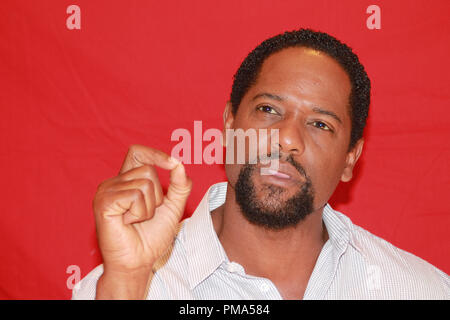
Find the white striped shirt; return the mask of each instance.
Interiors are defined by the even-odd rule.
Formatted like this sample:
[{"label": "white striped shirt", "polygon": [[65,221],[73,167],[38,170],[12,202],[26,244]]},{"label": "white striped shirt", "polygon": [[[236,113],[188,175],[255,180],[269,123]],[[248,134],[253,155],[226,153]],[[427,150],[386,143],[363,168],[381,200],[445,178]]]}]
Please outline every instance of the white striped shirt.
[{"label": "white striped shirt", "polygon": [[[384,240],[353,224],[350,219],[327,204],[323,211],[323,220],[329,236],[321,251],[307,285],[303,299],[450,299],[450,280],[448,275],[421,259],[392,245]],[[229,261],[213,227],[210,212],[224,203],[228,183],[224,182],[211,186],[192,216],[182,222],[173,244],[167,252],[155,265],[147,299],[263,299],[282,299],[281,295],[270,279],[248,275],[240,264]],[[73,290],[73,299],[95,299],[97,281],[103,271],[103,266],[99,265],[86,276]]]}]

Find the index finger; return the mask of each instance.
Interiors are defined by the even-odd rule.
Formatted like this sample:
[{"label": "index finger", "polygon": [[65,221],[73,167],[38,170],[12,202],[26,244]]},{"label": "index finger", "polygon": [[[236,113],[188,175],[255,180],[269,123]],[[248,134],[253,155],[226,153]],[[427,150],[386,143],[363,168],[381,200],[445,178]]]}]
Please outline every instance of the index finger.
[{"label": "index finger", "polygon": [[144,165],[155,165],[162,168],[167,170],[171,170],[177,166],[178,162],[174,161],[169,155],[159,150],[145,146],[141,145],[132,145],[129,149],[121,168],[119,174],[121,174],[135,168],[140,167]]}]

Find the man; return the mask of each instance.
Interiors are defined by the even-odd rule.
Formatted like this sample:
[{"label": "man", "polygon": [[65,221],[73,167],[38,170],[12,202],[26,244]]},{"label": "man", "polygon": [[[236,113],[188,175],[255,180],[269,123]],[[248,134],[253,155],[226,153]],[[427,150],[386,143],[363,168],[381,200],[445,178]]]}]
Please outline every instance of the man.
[{"label": "man", "polygon": [[[355,225],[344,214],[334,211],[327,203],[339,181],[349,181],[363,147],[363,135],[370,99],[370,82],[356,55],[345,45],[327,34],[303,29],[279,35],[265,41],[249,54],[235,75],[231,96],[224,112],[224,129],[277,129],[279,142],[274,146],[271,139],[263,148],[275,150],[278,169],[262,175],[262,169],[268,166],[261,162],[240,164],[225,163],[228,182],[212,185],[191,217],[179,224],[192,184],[180,162],[157,150],[142,146],[131,146],[119,175],[100,184],[93,205],[103,263],[84,278],[73,294],[74,299],[383,299],[448,299],[450,295],[450,281],[447,275],[421,259],[399,249]],[[154,166],[170,170],[170,185],[165,196],[162,191]],[[244,152],[248,155],[255,146],[247,144]]]}]

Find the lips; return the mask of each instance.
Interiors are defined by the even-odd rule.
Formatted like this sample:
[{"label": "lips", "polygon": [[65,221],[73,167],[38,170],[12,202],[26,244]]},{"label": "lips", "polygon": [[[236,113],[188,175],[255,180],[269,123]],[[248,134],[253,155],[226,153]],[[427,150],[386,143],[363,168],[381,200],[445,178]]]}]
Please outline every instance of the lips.
[{"label": "lips", "polygon": [[288,174],[282,173],[278,171],[270,169],[266,169],[266,175],[271,175],[275,176],[279,178],[286,179],[290,179],[290,176]]},{"label": "lips", "polygon": [[276,170],[272,169],[272,166],[268,167],[263,167],[265,171],[260,171],[264,174],[263,175],[276,177],[277,178],[287,180],[301,181],[304,180],[303,176],[299,173],[295,167],[288,163],[284,162],[279,162],[274,164],[279,164],[278,165],[278,170]]}]

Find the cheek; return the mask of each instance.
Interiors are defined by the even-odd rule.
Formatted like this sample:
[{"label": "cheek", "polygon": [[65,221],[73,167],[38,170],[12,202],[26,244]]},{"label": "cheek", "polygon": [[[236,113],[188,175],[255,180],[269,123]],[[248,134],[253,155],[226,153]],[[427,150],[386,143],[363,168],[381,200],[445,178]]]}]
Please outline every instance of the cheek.
[{"label": "cheek", "polygon": [[238,179],[239,175],[242,165],[229,164],[225,164],[225,171],[227,178],[228,182],[234,187]]},{"label": "cheek", "polygon": [[276,147],[270,148],[274,145],[275,141],[278,146],[279,137],[270,130],[253,128],[241,128],[234,131],[228,131],[226,134],[226,164],[241,164],[245,163],[256,164],[260,156],[266,157],[272,152],[276,152]]},{"label": "cheek", "polygon": [[320,161],[316,161],[312,162],[315,166],[310,168],[307,172],[311,179],[315,193],[316,197],[316,201],[321,205],[328,201],[331,196],[336,188],[340,180],[343,170],[343,161],[336,161],[336,159],[328,159],[318,162]]}]

